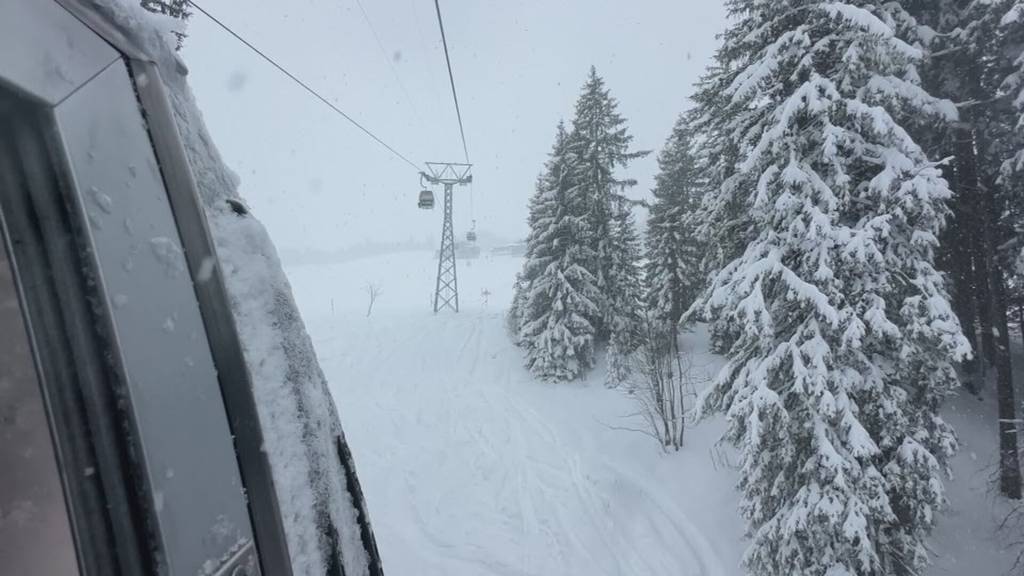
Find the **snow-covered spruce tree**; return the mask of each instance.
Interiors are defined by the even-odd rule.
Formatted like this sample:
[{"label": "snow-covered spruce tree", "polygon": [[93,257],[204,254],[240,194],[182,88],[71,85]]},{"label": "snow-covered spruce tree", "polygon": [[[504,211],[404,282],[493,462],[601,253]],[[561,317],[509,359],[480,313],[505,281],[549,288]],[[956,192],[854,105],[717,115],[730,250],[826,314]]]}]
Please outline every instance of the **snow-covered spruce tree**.
[{"label": "snow-covered spruce tree", "polygon": [[[533,257],[535,250],[541,247],[536,236],[544,231],[538,227],[538,222],[544,215],[544,209],[551,205],[545,201],[548,195],[545,183],[545,173],[538,176],[534,192],[529,202],[527,224],[530,232],[527,237],[524,268],[516,276],[513,288],[513,298],[506,317],[506,325],[514,340],[518,340],[530,285],[539,273],[540,268],[529,264]],[[556,143],[566,137],[564,123],[560,122],[556,134]]]},{"label": "snow-covered spruce tree", "polygon": [[[989,213],[995,221],[987,230],[993,263],[990,267],[994,313],[992,319],[995,343],[999,409],[1000,459],[1000,485],[1003,496],[1019,499],[1023,496],[1017,428],[1020,415],[1009,348],[1010,344],[1008,313],[1012,303],[1007,284],[1011,282],[1018,287],[1024,282],[1024,198],[1020,191],[1024,183],[1024,0],[996,0],[990,4],[999,25],[989,37],[984,29],[979,35],[991,39],[992,52],[995,56],[987,68],[992,71],[987,77],[999,98],[985,107],[989,114],[990,156],[1002,157],[999,175],[983,182],[989,193]],[[1016,304],[1020,319],[1024,322],[1024,310],[1019,299]],[[990,171],[995,171],[990,161]]]},{"label": "snow-covered spruce tree", "polygon": [[513,285],[513,297],[506,315],[506,329],[514,341],[518,342],[523,312],[526,301],[526,288],[528,284],[523,278],[522,272],[517,273]]},{"label": "snow-covered spruce tree", "polygon": [[1024,186],[1024,0],[995,0],[992,5],[999,19],[999,26],[994,35],[995,52],[1002,55],[1001,67],[997,68],[994,80],[999,82],[999,94],[1009,101],[1012,112],[1012,120],[1006,123],[1012,126],[1012,131],[1005,135],[1005,142],[1000,151],[1007,157],[1002,164],[1000,184],[1013,192],[1006,194],[1007,216],[1016,237],[1012,245],[1017,252],[1016,273],[1024,276],[1024,196],[1019,192]]},{"label": "snow-covered spruce tree", "polygon": [[647,152],[633,152],[629,150],[632,140],[623,117],[617,111],[618,104],[611,94],[593,66],[577,102],[568,146],[574,157],[571,173],[572,182],[578,185],[587,205],[586,220],[581,225],[581,239],[592,250],[592,258],[585,267],[596,277],[600,297],[596,302],[599,314],[593,319],[598,339],[613,342],[612,355],[620,357],[633,351],[639,328],[641,297],[640,269],[637,264],[639,248],[632,218],[628,213],[632,203],[625,195],[625,191],[636,184],[634,180],[618,178],[616,172],[626,167],[631,160],[644,156]]},{"label": "snow-covered spruce tree", "polygon": [[708,213],[728,216],[722,228],[750,235],[744,249],[716,273],[698,308],[715,323],[731,323],[738,329],[725,366],[703,401],[704,409],[726,412],[729,424],[727,436],[741,448],[741,505],[753,539],[743,561],[752,574],[807,576],[918,574],[928,561],[924,541],[944,500],[942,472],[957,443],[952,430],[938,416],[939,403],[958,384],[953,364],[970,353],[932,260],[951,194],[940,172],[902,126],[911,115],[955,116],[953,107],[920,89],[915,68],[922,54],[896,34],[895,4],[872,1],[729,0],[733,21],[718,55],[718,68],[731,79],[723,92],[698,98],[701,103],[717,99],[722,104],[706,107],[714,133],[725,135],[741,153],[738,164],[708,200]]},{"label": "snow-covered spruce tree", "polygon": [[1007,498],[1021,498],[1021,482],[1016,425],[1018,407],[1015,397],[1009,339],[1007,282],[1013,278],[1014,246],[1020,246],[1020,195],[1012,174],[1003,174],[1004,161],[1019,149],[1019,135],[1012,130],[1018,119],[1004,85],[1015,69],[1013,48],[1002,43],[1001,25],[1011,0],[980,2],[969,0],[905,0],[903,5],[917,29],[923,29],[922,42],[931,53],[921,74],[934,94],[962,104],[957,123],[932,124],[918,131],[931,138],[936,157],[953,156],[949,174],[957,197],[951,205],[953,218],[945,236],[942,264],[951,273],[954,307],[971,344],[977,346],[976,362],[965,364],[965,380],[979,391],[987,363],[995,368],[999,404],[1000,490]]},{"label": "snow-covered spruce tree", "polygon": [[[731,67],[737,66],[725,51],[725,46],[699,82],[692,98],[696,106],[690,115],[691,131],[700,135],[701,145],[696,149],[697,169],[704,179],[704,194],[693,221],[698,242],[704,247],[704,256],[700,264],[703,271],[702,285],[706,286],[708,272],[721,269],[744,253],[747,245],[754,241],[757,235],[749,211],[745,196],[732,189],[743,180],[737,172],[742,152],[740,139],[729,130],[751,111],[731,106],[720,96],[731,84],[735,74]],[[725,355],[738,337],[738,328],[726,322],[714,322],[709,325],[710,348],[713,352]],[[684,322],[700,317],[700,302],[698,299],[684,315]]]},{"label": "snow-covered spruce tree", "polygon": [[575,379],[593,365],[595,329],[590,319],[598,317],[599,310],[595,302],[600,296],[595,278],[585,266],[594,259],[585,243],[580,242],[586,225],[586,207],[585,198],[570,176],[573,160],[564,126],[560,124],[553,149],[531,206],[531,230],[528,240],[528,254],[520,280],[523,293],[521,306],[519,343],[525,349],[527,366],[538,377],[555,381]]},{"label": "snow-covered spruce tree", "polygon": [[[999,16],[999,26],[996,44],[1010,65],[1000,88],[1012,98],[1012,103],[1018,114],[1015,127],[1020,138],[1017,142],[1024,142],[1024,0],[994,0],[992,3]],[[1004,166],[1008,174],[1016,174],[1024,173],[1024,146],[1020,146]]]},{"label": "snow-covered spruce tree", "polygon": [[614,208],[612,234],[614,242],[609,244],[613,249],[608,252],[610,260],[608,278],[613,279],[609,284],[610,292],[606,294],[606,301],[611,313],[605,315],[609,322],[610,336],[608,351],[608,371],[605,378],[609,385],[616,386],[628,379],[631,365],[630,356],[636,351],[645,335],[640,298],[643,292],[641,281],[641,245],[630,203],[619,198]]},{"label": "snow-covered spruce tree", "polygon": [[659,172],[656,177],[647,225],[645,278],[646,286],[645,305],[652,322],[659,325],[658,331],[673,333],[683,314],[695,300],[703,286],[701,271],[702,249],[696,233],[694,221],[703,191],[692,134],[686,116],[680,116],[658,158]]},{"label": "snow-covered spruce tree", "polygon": [[[192,14],[189,9],[188,0],[140,0],[140,5],[148,11],[169,16],[186,22]],[[184,31],[175,31],[173,33],[177,39],[177,49],[181,50],[186,34]]]},{"label": "snow-covered spruce tree", "polygon": [[[986,310],[990,300],[987,265],[980,233],[983,220],[978,205],[982,192],[979,185],[979,164],[975,144],[975,119],[978,106],[967,106],[962,108],[958,122],[928,122],[914,129],[915,138],[932,158],[952,158],[945,168],[946,176],[955,195],[949,204],[952,213],[940,239],[940,248],[937,253],[937,264],[948,276],[953,308],[976,355],[963,365],[964,384],[974,393],[980,389],[986,366],[980,359],[990,359],[993,350],[990,320]],[[977,9],[968,9],[968,3],[982,7],[971,0],[904,0],[901,4],[912,19],[907,20],[908,36],[917,38],[929,55],[921,67],[922,85],[933,95],[957,102],[990,100],[990,96],[981,94],[981,49],[973,40],[975,26],[970,23],[976,16]]]}]

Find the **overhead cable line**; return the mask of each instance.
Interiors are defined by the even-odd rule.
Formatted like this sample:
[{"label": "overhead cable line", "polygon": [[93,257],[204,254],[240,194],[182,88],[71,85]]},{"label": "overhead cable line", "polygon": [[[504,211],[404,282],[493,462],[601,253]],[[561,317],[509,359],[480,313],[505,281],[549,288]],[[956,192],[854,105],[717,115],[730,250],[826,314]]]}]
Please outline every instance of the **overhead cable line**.
[{"label": "overhead cable line", "polygon": [[400,153],[353,118],[347,114],[293,74],[215,17],[200,6],[193,0],[185,0],[192,6],[255,53],[332,110],[418,172],[422,171],[419,166]]},{"label": "overhead cable line", "polygon": [[359,9],[379,48],[382,56],[387,63],[408,105],[416,118],[420,123],[421,127],[425,127],[421,116],[403,82],[392,60],[382,42],[381,39],[360,0],[355,0],[355,3]]},{"label": "overhead cable line", "polygon": [[[408,0],[409,8],[409,12],[413,15],[414,25],[421,49],[424,55],[429,55],[434,47],[434,44],[428,44],[423,33],[422,21],[419,9],[417,8],[418,0]],[[441,97],[435,82],[427,82],[437,110],[441,110],[443,106]]]},{"label": "overhead cable line", "polygon": [[455,84],[452,69],[444,28],[441,10],[439,4],[439,0],[435,0],[435,6],[441,35],[451,88],[456,111],[465,159],[467,164],[471,163],[469,157],[466,141],[461,113]]}]

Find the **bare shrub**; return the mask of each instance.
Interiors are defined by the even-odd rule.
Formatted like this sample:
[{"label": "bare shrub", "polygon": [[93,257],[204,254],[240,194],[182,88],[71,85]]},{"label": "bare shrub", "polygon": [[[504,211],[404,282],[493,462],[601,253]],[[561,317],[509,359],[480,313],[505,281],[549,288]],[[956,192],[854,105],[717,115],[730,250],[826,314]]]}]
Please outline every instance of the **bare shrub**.
[{"label": "bare shrub", "polygon": [[626,382],[626,390],[635,399],[639,409],[637,413],[644,421],[645,425],[643,432],[656,439],[665,451],[678,451],[684,444],[687,406],[691,404],[695,394],[695,378],[691,355],[681,352],[675,326],[659,326],[648,317],[642,323],[643,337],[639,347],[630,357],[631,376]]},{"label": "bare shrub", "polygon": [[368,283],[365,288],[369,298],[369,302],[366,317],[371,317],[373,307],[375,302],[382,292],[380,285],[372,283]]}]

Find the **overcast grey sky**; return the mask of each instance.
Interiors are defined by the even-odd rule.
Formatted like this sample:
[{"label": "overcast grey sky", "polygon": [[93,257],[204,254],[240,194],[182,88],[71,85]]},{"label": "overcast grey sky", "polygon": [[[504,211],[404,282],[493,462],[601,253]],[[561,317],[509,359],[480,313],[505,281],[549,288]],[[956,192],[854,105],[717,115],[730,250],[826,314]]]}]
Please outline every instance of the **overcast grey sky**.
[{"label": "overcast grey sky", "polygon": [[[473,213],[480,229],[510,238],[525,236],[526,205],[561,117],[568,120],[590,64],[595,65],[619,101],[639,149],[659,150],[713,52],[726,19],[720,0],[441,0],[474,173]],[[279,247],[287,249],[336,249],[366,241],[385,242],[438,237],[441,213],[416,209],[417,172],[323,106],[198,13],[192,19],[183,56],[191,69],[191,83],[221,152],[242,179],[242,194],[269,229]],[[361,0],[386,52],[380,49],[355,0],[203,0],[203,6],[413,161],[462,161],[462,152],[432,0]],[[455,206],[456,232],[461,235],[470,225],[470,190],[458,190]],[[637,196],[648,191],[656,168],[653,155],[628,170],[640,183]]]}]

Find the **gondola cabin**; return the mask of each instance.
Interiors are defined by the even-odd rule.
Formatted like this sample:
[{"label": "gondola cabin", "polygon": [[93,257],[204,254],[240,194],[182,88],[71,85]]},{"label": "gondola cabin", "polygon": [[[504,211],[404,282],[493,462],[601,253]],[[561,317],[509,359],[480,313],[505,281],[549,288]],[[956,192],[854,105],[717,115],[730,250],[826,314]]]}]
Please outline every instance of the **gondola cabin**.
[{"label": "gondola cabin", "polygon": [[433,210],[435,203],[434,195],[432,191],[427,189],[424,189],[419,193],[418,206],[420,209],[429,210]]},{"label": "gondola cabin", "polygon": [[[186,69],[135,0],[0,0],[0,573],[5,575],[130,576],[291,576],[295,574],[381,574],[380,563],[351,458],[334,410],[308,410],[332,402],[276,259],[259,258],[274,251],[262,235],[243,236],[260,227],[251,214],[232,209],[235,181],[217,157],[185,81]],[[245,329],[246,307],[268,311],[258,322],[269,349],[293,351],[277,359],[284,377],[264,374],[261,343]],[[265,302],[230,297],[231,290],[241,291],[239,266],[266,290]],[[226,237],[252,254],[222,249]],[[281,433],[284,420],[298,433]]]}]

